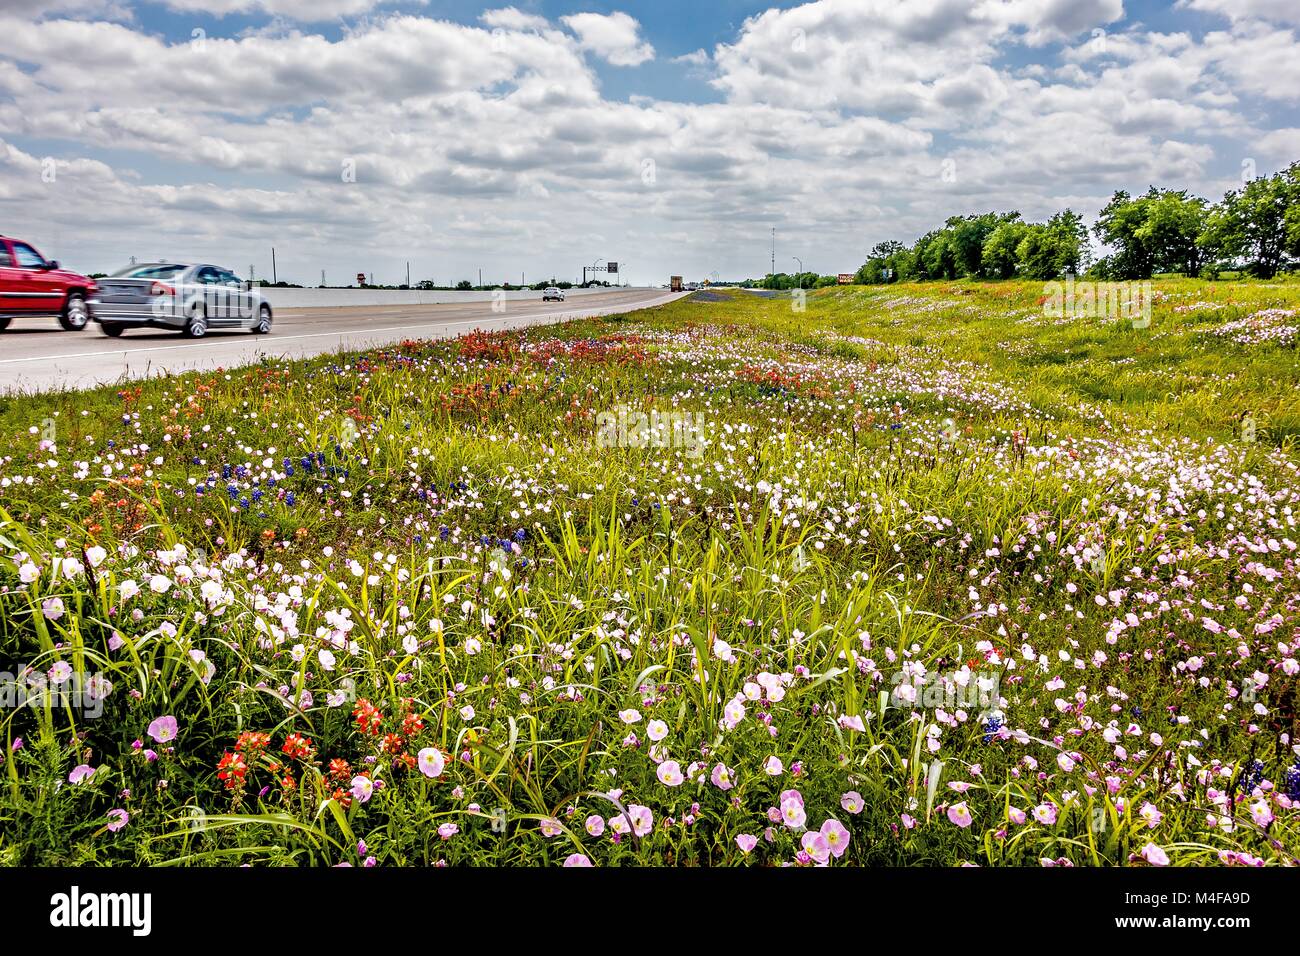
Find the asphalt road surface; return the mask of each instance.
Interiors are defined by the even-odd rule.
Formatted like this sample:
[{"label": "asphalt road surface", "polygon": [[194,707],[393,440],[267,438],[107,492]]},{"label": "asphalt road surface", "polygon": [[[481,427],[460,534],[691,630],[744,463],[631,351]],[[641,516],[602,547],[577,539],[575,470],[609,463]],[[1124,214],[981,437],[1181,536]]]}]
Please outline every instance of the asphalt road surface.
[{"label": "asphalt road surface", "polygon": [[197,369],[229,368],[258,361],[261,357],[298,358],[347,349],[360,349],[412,339],[453,337],[475,329],[501,330],[632,311],[671,302],[683,294],[654,289],[626,289],[575,297],[566,302],[509,301],[502,312],[493,312],[492,302],[446,304],[282,309],[275,312],[272,334],[261,337],[246,331],[210,331],[204,339],[190,341],[177,332],[152,329],[130,330],[115,340],[103,335],[94,323],[79,333],[62,331],[54,319],[17,319],[0,336],[0,392],[9,393],[81,388]]}]

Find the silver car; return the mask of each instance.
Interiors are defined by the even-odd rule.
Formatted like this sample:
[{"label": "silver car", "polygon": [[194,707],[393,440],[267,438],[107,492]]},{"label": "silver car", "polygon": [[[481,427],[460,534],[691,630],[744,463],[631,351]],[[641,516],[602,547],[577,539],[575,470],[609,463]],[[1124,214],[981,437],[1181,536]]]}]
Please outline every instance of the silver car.
[{"label": "silver car", "polygon": [[133,265],[97,282],[97,290],[88,301],[92,317],[107,336],[118,337],[129,327],[150,327],[176,330],[191,338],[201,338],[211,330],[238,329],[264,334],[271,332],[272,310],[257,289],[228,270],[209,264],[158,263]]}]

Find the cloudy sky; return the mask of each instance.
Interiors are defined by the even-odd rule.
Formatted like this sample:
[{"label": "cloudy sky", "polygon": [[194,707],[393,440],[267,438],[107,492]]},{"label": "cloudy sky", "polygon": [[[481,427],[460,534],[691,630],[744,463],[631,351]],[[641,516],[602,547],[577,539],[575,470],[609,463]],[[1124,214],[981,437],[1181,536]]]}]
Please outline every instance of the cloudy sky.
[{"label": "cloudy sky", "polygon": [[659,284],[669,275],[755,277],[768,271],[770,230],[777,228],[777,270],[853,271],[877,240],[911,239],[950,214],[1013,208],[1034,219],[1069,205],[1091,219],[1113,189],[1172,184],[1217,199],[1252,169],[1263,175],[1300,158],[1300,5],[1294,0],[834,0],[776,6],[745,0],[522,0],[506,7],[437,0],[0,0],[0,229],[83,271],[111,271],[136,258],[194,257],[269,276],[274,245],[282,280],[339,283],[363,270],[381,282],[426,279],[577,277],[583,265],[608,258],[627,263],[632,281]]}]

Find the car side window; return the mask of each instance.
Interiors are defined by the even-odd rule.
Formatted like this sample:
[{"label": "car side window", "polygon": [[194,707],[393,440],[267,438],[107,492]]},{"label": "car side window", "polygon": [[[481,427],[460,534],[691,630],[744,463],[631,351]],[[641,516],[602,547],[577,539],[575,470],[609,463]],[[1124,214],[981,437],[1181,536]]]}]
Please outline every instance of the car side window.
[{"label": "car side window", "polygon": [[8,249],[7,244],[0,240],[0,268],[8,268],[13,266],[13,261]]},{"label": "car side window", "polygon": [[241,286],[241,281],[237,276],[231,272],[223,270],[219,272],[219,282],[224,285],[231,286]]},{"label": "car side window", "polygon": [[210,285],[219,284],[220,280],[218,271],[210,267],[202,267],[196,275],[196,281],[201,284]]},{"label": "car side window", "polygon": [[25,243],[13,242],[14,255],[20,268],[44,268],[46,260],[34,249]]}]

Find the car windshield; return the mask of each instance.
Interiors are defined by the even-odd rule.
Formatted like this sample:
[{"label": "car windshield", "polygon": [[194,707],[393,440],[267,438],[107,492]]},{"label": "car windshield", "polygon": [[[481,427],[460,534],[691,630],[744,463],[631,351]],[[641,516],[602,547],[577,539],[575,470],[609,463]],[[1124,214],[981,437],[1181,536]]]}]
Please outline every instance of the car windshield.
[{"label": "car windshield", "polygon": [[162,280],[172,278],[184,270],[186,266],[173,264],[153,264],[133,266],[123,269],[113,274],[112,278],[132,278]]}]

